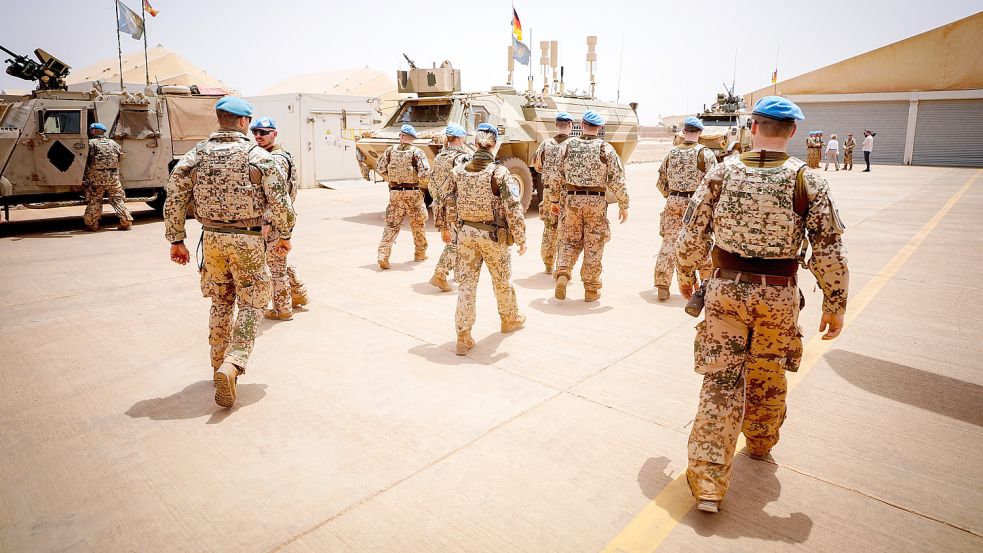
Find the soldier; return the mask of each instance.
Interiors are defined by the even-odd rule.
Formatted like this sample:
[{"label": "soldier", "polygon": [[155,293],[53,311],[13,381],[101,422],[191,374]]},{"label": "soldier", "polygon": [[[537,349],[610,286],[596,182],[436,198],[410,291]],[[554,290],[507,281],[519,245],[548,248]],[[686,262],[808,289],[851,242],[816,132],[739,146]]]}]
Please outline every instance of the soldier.
[{"label": "soldier", "polygon": [[539,206],[539,213],[544,222],[544,230],[541,249],[541,254],[546,273],[552,274],[557,256],[558,244],[558,238],[557,231],[560,218],[559,212],[562,189],[562,176],[559,164],[559,152],[560,146],[571,134],[573,118],[566,112],[559,112],[555,118],[557,132],[556,136],[542,142],[535,153],[533,159],[533,167],[540,173],[543,185],[544,196]]},{"label": "soldier", "polygon": [[[447,199],[450,213],[456,215],[458,227],[458,270],[459,294],[455,317],[457,335],[456,354],[463,356],[474,344],[471,329],[475,320],[476,289],[482,264],[486,264],[491,277],[500,315],[502,333],[509,333],[521,328],[527,318],[518,311],[515,290],[511,283],[511,261],[509,246],[517,243],[519,255],[525,254],[525,229],[518,182],[504,166],[495,160],[493,152],[497,143],[498,130],[490,124],[483,123],[476,128],[475,139],[477,150],[469,163],[457,165],[453,170]],[[445,234],[443,239],[448,243],[449,236]]]},{"label": "soldier", "polygon": [[116,142],[104,136],[107,129],[102,123],[92,123],[89,127],[90,136],[88,153],[84,175],[84,192],[87,205],[84,214],[83,220],[87,230],[94,232],[98,230],[102,212],[103,198],[107,194],[111,205],[119,217],[118,230],[128,230],[132,227],[133,217],[125,206],[125,195],[120,181],[119,168],[120,161],[125,154]]},{"label": "soldier", "polygon": [[[264,236],[267,246],[266,255],[272,281],[272,309],[266,311],[264,315],[266,319],[281,320],[292,320],[292,307],[309,304],[306,286],[300,280],[294,267],[289,265],[285,253],[274,246],[280,237],[279,232],[270,225],[271,216],[268,212],[264,219]],[[298,172],[292,155],[276,142],[278,135],[275,118],[260,118],[249,127],[257,144],[272,155],[280,173],[285,179],[286,188],[293,207],[298,191]]]},{"label": "soldier", "polygon": [[585,301],[590,302],[599,300],[601,285],[601,264],[604,245],[610,238],[610,228],[607,216],[606,190],[610,189],[617,199],[619,207],[619,219],[621,223],[627,222],[629,198],[625,188],[624,171],[621,160],[614,148],[598,136],[605,122],[600,114],[590,110],[584,114],[582,122],[582,136],[569,139],[562,144],[559,155],[563,174],[563,182],[566,196],[560,242],[560,259],[556,273],[555,298],[562,300],[566,298],[566,287],[580,251],[585,253],[580,275],[585,288]]},{"label": "soldier", "polygon": [[807,165],[811,168],[818,168],[820,157],[820,148],[817,136],[817,131],[811,131],[808,138],[806,139],[807,151]]},{"label": "soldier", "polygon": [[705,290],[705,318],[697,327],[695,346],[695,371],[704,376],[698,409],[689,439],[687,480],[700,510],[716,513],[727,490],[738,436],[743,432],[747,440],[747,454],[754,459],[764,459],[779,440],[779,429],[786,416],[786,370],[797,371],[802,353],[801,333],[797,324],[800,302],[796,278],[799,252],[805,237],[814,251],[807,264],[825,293],[819,330],[826,341],[837,337],[843,328],[849,277],[841,235],[844,229],[831,199],[827,182],[785,152],[796,127],[795,121],[805,119],[797,105],[781,97],[771,96],[760,99],[752,112],[753,151],[729,158],[709,172],[691,200],[677,245],[680,291],[687,299],[693,295],[694,271],[710,250],[715,271]]},{"label": "soldier", "polygon": [[843,166],[844,170],[852,170],[853,164],[853,151],[856,145],[853,133],[848,133],[848,138],[844,142],[844,151]]},{"label": "soldier", "polygon": [[[657,257],[654,276],[654,284],[658,291],[658,301],[664,301],[670,298],[670,286],[675,266],[675,250],[676,240],[682,225],[682,218],[689,200],[707,172],[718,164],[713,151],[698,143],[704,125],[698,117],[689,116],[684,123],[684,143],[672,148],[663,160],[659,170],[657,185],[659,192],[667,199],[665,207],[661,215],[660,230],[662,245]],[[710,275],[710,260],[708,256],[698,267],[700,279],[706,281]]]},{"label": "soldier", "polygon": [[429,186],[431,195],[434,200],[432,206],[435,224],[440,231],[445,245],[430,282],[434,286],[445,292],[450,291],[451,287],[447,280],[447,276],[456,265],[457,255],[457,235],[456,225],[447,222],[457,220],[447,214],[447,196],[450,186],[451,170],[456,166],[469,160],[470,156],[464,149],[464,139],[468,134],[461,125],[451,124],[445,129],[446,145],[435,158],[432,176]]},{"label": "soldier", "polygon": [[250,104],[241,98],[225,96],[216,103],[216,113],[219,129],[189,151],[175,167],[167,183],[167,197],[164,208],[165,235],[170,244],[170,260],[182,265],[188,263],[190,255],[184,243],[186,214],[193,201],[197,218],[202,223],[203,261],[200,267],[202,295],[211,298],[209,340],[215,387],[215,403],[229,409],[236,401],[236,378],[245,372],[263,310],[271,300],[271,277],[267,268],[262,227],[265,215],[280,236],[275,245],[285,257],[291,248],[290,238],[295,216],[283,179],[271,154],[250,142],[246,135],[252,112]]},{"label": "soldier", "polygon": [[403,124],[400,131],[400,144],[389,147],[381,156],[376,166],[376,172],[389,183],[389,203],[386,211],[384,232],[378,248],[378,263],[381,269],[390,269],[389,258],[393,244],[398,234],[404,218],[409,216],[415,247],[414,261],[426,260],[427,241],[424,228],[428,215],[421,186],[427,184],[430,170],[426,155],[411,143],[418,137],[416,129],[408,124]]}]

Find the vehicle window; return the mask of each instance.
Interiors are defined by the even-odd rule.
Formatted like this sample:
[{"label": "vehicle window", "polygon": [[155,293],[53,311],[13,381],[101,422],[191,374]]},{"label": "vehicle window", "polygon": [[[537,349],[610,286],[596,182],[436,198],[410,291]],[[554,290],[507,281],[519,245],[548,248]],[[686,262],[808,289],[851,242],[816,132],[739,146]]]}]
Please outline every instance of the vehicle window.
[{"label": "vehicle window", "polygon": [[733,116],[709,116],[705,115],[700,118],[703,120],[704,125],[717,126],[730,126],[737,125],[737,118]]},{"label": "vehicle window", "polygon": [[470,128],[474,129],[478,125],[489,122],[490,114],[488,110],[485,107],[476,105],[471,107],[471,114],[469,118]]},{"label": "vehicle window", "polygon": [[142,139],[154,137],[158,135],[158,124],[156,113],[147,109],[139,109],[135,110],[127,109],[122,109],[120,112],[119,122],[114,136],[133,139]]},{"label": "vehicle window", "polygon": [[426,104],[404,103],[396,114],[392,120],[392,124],[415,123],[445,123],[449,118],[452,106],[450,103],[442,104]]},{"label": "vehicle window", "polygon": [[81,134],[81,112],[77,110],[69,111],[60,111],[50,110],[44,112],[42,127],[43,134],[72,134],[76,135]]}]

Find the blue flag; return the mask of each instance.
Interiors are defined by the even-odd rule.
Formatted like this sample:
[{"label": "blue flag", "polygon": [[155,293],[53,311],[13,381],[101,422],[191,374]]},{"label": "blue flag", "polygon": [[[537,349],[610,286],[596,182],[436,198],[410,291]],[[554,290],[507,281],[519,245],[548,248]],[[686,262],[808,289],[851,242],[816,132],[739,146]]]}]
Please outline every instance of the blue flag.
[{"label": "blue flag", "polygon": [[144,32],[144,22],[141,17],[131,10],[119,0],[117,0],[118,20],[118,30],[130,35],[135,39],[140,39]]},{"label": "blue flag", "polygon": [[530,62],[530,49],[523,43],[519,41],[514,36],[512,37],[513,45],[513,58],[520,63],[528,66]]}]

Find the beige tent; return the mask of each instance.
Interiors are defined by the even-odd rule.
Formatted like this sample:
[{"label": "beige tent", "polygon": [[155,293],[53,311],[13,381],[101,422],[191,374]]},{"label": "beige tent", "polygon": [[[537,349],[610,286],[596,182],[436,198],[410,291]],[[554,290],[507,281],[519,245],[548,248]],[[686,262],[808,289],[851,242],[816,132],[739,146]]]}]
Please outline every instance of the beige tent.
[{"label": "beige tent", "polygon": [[[185,86],[194,85],[207,88],[228,88],[219,80],[193,64],[181,55],[162,47],[148,49],[149,73],[151,83],[165,85],[180,85]],[[83,68],[73,68],[66,81],[69,85],[94,81],[119,82],[120,78],[119,73],[120,64],[118,58],[113,57]],[[127,83],[145,83],[145,61],[143,49],[124,55],[122,60],[123,80]]]},{"label": "beige tent", "polygon": [[381,111],[386,119],[396,107],[398,98],[404,96],[397,93],[396,83],[383,72],[367,67],[314,73],[295,75],[267,88],[260,93],[264,96],[269,95],[303,93],[342,96],[363,96],[381,98]]}]

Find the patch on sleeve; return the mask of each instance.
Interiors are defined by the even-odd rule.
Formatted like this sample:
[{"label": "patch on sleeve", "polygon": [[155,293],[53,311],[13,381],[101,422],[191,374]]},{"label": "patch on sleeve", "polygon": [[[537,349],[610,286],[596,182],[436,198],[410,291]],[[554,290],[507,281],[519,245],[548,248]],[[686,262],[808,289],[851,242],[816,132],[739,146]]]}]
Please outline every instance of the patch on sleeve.
[{"label": "patch on sleeve", "polygon": [[832,216],[832,221],[834,229],[839,233],[842,233],[846,228],[845,224],[841,218],[837,208],[829,201],[829,209]]},{"label": "patch on sleeve", "polygon": [[688,225],[692,219],[695,213],[696,209],[697,203],[691,199],[691,201],[689,202],[683,218],[683,224]]},{"label": "patch on sleeve", "polygon": [[519,200],[521,196],[519,186],[517,180],[514,178],[508,178],[508,190],[511,195],[514,199]]}]

